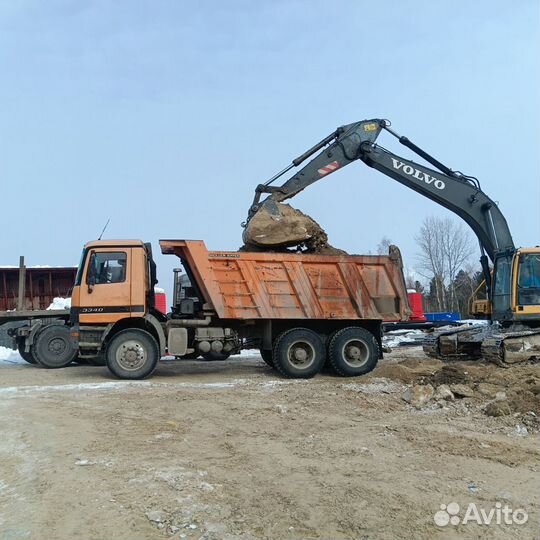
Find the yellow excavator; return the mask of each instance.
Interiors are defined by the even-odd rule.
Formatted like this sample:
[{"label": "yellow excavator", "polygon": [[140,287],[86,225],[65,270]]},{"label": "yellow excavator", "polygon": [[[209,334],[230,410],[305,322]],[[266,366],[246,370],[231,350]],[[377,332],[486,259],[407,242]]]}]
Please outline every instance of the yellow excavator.
[{"label": "yellow excavator", "polygon": [[[488,300],[472,304],[477,315],[482,315],[489,320],[489,324],[481,324],[432,333],[424,342],[424,350],[428,355],[444,359],[457,358],[487,358],[505,367],[518,362],[540,360],[540,247],[516,248],[506,220],[497,204],[484,193],[477,178],[452,170],[405,137],[395,132],[388,120],[372,119],[353,123],[340,127],[293,161],[290,165],[263,184],[258,185],[244,227],[243,238],[246,249],[280,250],[293,248],[309,252],[320,248],[321,238],[325,239],[324,233],[312,219],[283,203],[310,185],[358,160],[379,171],[457,214],[471,227],[478,239],[481,252],[480,262],[482,267]],[[433,169],[396,155],[375,142],[382,131],[387,132],[435,168]],[[280,186],[271,185],[279,178],[315,154],[314,158],[297,171]],[[261,201],[262,194],[268,195]]]}]

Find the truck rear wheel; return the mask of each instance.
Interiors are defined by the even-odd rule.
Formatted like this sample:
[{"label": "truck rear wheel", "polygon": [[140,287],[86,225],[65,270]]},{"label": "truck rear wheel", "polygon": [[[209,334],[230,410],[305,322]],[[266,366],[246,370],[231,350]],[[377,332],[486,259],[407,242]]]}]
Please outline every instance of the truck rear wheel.
[{"label": "truck rear wheel", "polygon": [[74,347],[70,333],[70,327],[63,325],[49,325],[39,332],[34,342],[33,349],[33,355],[38,364],[44,367],[52,369],[65,367],[72,363],[77,354],[77,349]]},{"label": "truck rear wheel", "polygon": [[319,335],[311,330],[303,328],[295,328],[284,332],[279,335],[274,343],[273,356],[274,367],[284,376],[290,378],[310,378],[317,374],[324,365],[326,354],[324,343]]},{"label": "truck rear wheel", "polygon": [[159,352],[158,345],[154,337],[148,331],[137,329],[127,329],[119,332],[111,339],[107,346],[106,353],[107,365],[110,371],[116,376],[122,379],[142,379],[148,377],[154,370],[159,359]]},{"label": "truck rear wheel", "polygon": [[18,351],[20,356],[27,362],[31,364],[37,364],[37,362],[35,358],[31,347],[29,351],[25,351],[25,347],[24,342],[19,341],[18,346]]},{"label": "truck rear wheel", "polygon": [[336,332],[331,338],[328,347],[328,362],[333,371],[342,376],[356,376],[365,374],[374,369],[378,361],[379,353],[378,345],[376,340],[372,333],[365,329],[357,327],[348,327]]}]

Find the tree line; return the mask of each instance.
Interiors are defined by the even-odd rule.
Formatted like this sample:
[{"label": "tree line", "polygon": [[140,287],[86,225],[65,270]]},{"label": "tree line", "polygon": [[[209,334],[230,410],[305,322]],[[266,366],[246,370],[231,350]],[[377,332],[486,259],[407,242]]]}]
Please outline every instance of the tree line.
[{"label": "tree line", "polygon": [[[461,318],[469,318],[469,300],[483,280],[480,264],[473,262],[474,246],[471,232],[460,223],[448,217],[443,218],[430,216],[425,218],[415,238],[418,250],[412,272],[408,272],[405,276],[407,287],[423,294],[424,312],[445,312],[452,311],[460,313]],[[391,240],[384,236],[377,248],[377,254],[387,254]],[[481,290],[477,298],[484,298],[485,291]]]}]

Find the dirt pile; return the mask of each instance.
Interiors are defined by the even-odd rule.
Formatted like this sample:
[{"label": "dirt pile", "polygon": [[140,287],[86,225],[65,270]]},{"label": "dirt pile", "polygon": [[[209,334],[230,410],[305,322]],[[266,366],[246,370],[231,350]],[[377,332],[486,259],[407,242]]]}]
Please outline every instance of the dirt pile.
[{"label": "dirt pile", "polygon": [[409,386],[402,396],[403,400],[418,409],[430,409],[434,407],[449,406],[459,409],[465,407],[479,412],[489,417],[496,417],[509,424],[520,424],[535,432],[540,431],[540,365],[518,365],[503,369],[493,363],[477,361],[458,361],[446,363],[438,360],[423,357],[421,349],[408,348],[404,350],[395,350],[392,354],[393,362],[381,363],[373,373],[376,376],[398,381]]},{"label": "dirt pile", "polygon": [[246,251],[282,251],[288,248],[300,247],[304,252],[328,255],[336,255],[347,254],[342,250],[335,248],[328,243],[328,236],[322,227],[309,216],[287,204],[273,202],[264,203],[259,210],[250,220],[243,233],[244,246],[242,249]]}]

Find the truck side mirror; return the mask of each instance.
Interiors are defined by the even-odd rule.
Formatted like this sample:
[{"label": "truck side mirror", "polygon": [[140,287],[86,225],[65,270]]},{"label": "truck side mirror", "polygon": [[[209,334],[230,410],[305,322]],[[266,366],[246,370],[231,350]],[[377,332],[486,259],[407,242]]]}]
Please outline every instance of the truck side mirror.
[{"label": "truck side mirror", "polygon": [[88,293],[92,293],[94,287],[96,283],[96,280],[94,276],[92,275],[90,276],[89,276],[87,280],[88,288]]}]

